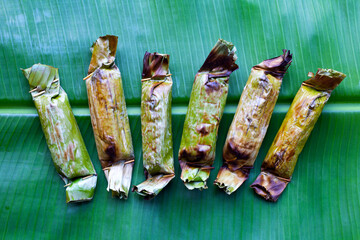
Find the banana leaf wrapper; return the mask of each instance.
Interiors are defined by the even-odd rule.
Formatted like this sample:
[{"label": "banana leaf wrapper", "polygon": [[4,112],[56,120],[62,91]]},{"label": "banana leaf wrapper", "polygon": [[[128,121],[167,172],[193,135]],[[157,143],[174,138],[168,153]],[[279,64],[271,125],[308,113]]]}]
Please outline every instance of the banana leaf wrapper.
[{"label": "banana leaf wrapper", "polygon": [[223,157],[224,163],[220,170],[214,183],[228,194],[230,194],[237,190],[248,177],[249,173],[253,166],[266,133],[280,90],[283,77],[292,61],[292,55],[285,49],[283,55],[270,59],[266,60],[252,68],[248,81],[243,91],[233,120],[228,132],[227,138],[223,150]]},{"label": "banana leaf wrapper", "polygon": [[220,39],[216,44],[195,77],[185,120],[178,158],[182,169],[181,178],[187,188],[191,190],[196,189],[202,190],[207,188],[206,181],[208,179],[215,157],[215,152],[218,129],[225,105],[228,92],[228,83],[230,74],[238,68],[235,62],[237,58],[235,46],[231,43]]},{"label": "banana leaf wrapper", "polygon": [[66,185],[66,202],[79,202],[91,200],[93,197],[97,181],[97,176],[94,168],[87,151],[82,137],[71,108],[67,95],[60,85],[58,69],[50,66],[39,64],[35,64],[30,68],[22,70],[24,75],[27,79],[31,88],[31,94],[38,113],[43,132],[52,157],[53,162],[58,173],[64,181]]},{"label": "banana leaf wrapper", "polygon": [[173,154],[173,146],[171,120],[172,83],[172,81],[169,70],[169,55],[156,53],[150,53],[146,52],[144,58],[142,78],[141,113],[142,141],[143,155],[143,164],[145,171],[146,180],[133,188],[134,191],[146,199],[150,199],[156,196],[175,176]]},{"label": "banana leaf wrapper", "polygon": [[269,201],[276,201],[282,193],[291,179],[298,157],[302,150],[322,111],[332,92],[347,75],[330,69],[318,69],[316,75],[303,82],[291,105],[279,130],[268,152],[262,165],[260,174],[251,186],[257,194]]},{"label": "banana leaf wrapper", "polygon": [[134,162],[134,153],[130,129],[120,71],[114,62],[115,58],[118,38],[116,36],[106,35],[108,36],[99,37],[92,47],[92,56],[86,81],[88,100],[92,125],[99,159],[108,183],[107,190],[112,192],[112,195],[121,199],[127,199],[130,186]]}]

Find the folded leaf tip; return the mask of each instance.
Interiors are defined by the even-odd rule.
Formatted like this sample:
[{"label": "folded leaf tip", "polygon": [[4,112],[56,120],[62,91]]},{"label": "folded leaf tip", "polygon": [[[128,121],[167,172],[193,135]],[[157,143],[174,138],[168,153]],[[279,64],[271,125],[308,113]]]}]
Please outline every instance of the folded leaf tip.
[{"label": "folded leaf tip", "polygon": [[213,48],[202,66],[199,71],[199,72],[206,71],[218,71],[227,70],[226,72],[226,76],[229,76],[234,70],[238,69],[238,65],[234,62],[237,60],[236,49],[236,48],[232,43],[222,39],[219,39]]},{"label": "folded leaf tip", "polygon": [[104,65],[105,64],[109,65],[113,62],[115,61],[116,51],[117,49],[118,37],[113,35],[108,35],[104,36],[101,36],[95,41],[90,49],[92,53],[92,56],[88,71],[88,75],[89,74],[93,72],[98,68]]},{"label": "folded leaf tip", "polygon": [[38,93],[42,92],[42,93],[46,92],[54,94],[57,94],[60,86],[60,84],[53,85],[53,83],[59,82],[58,68],[57,68],[47,65],[42,64],[38,63],[40,64],[35,64],[31,67],[26,69],[21,69],[23,74],[28,81],[31,89],[35,91],[32,91],[32,96],[34,97],[38,96]]},{"label": "folded leaf tip", "polygon": [[143,60],[143,66],[142,79],[147,78],[162,77],[166,76],[169,72],[169,60],[170,56],[168,54],[164,54],[158,53],[157,52],[151,53],[146,51]]},{"label": "folded leaf tip", "polygon": [[268,201],[276,202],[281,194],[285,189],[287,185],[290,181],[290,179],[287,179],[281,178],[277,176],[267,172],[261,172],[254,182],[250,187],[253,188],[256,193],[267,200]]},{"label": "folded leaf tip", "polygon": [[310,75],[312,77],[311,78],[303,82],[303,85],[311,87],[317,90],[324,91],[331,91],[335,89],[342,81],[346,76],[347,75],[343,73],[332,69],[323,69],[319,68],[315,75],[314,74]]},{"label": "folded leaf tip", "polygon": [[276,77],[283,77],[291,63],[292,63],[292,55],[289,50],[285,49],[283,49],[283,54],[277,57],[265,60],[259,64],[253,67],[256,69],[260,69],[258,68],[265,70],[265,74],[270,74]]}]

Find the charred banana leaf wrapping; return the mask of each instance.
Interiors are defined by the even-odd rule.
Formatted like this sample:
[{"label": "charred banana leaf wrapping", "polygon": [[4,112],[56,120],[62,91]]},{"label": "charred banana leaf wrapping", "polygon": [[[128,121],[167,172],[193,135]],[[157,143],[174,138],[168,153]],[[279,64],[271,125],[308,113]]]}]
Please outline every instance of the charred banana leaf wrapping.
[{"label": "charred banana leaf wrapping", "polygon": [[215,158],[215,148],[219,124],[222,116],[228,92],[228,83],[230,74],[238,68],[235,62],[237,58],[235,46],[231,43],[220,39],[211,51],[205,62],[196,75],[185,120],[178,158],[182,169],[181,178],[184,182],[186,187],[191,190],[195,188],[201,190],[207,188],[206,183]]},{"label": "charred banana leaf wrapping", "polygon": [[108,35],[98,38],[92,47],[92,57],[89,68],[86,83],[91,118],[99,159],[108,182],[107,191],[111,190],[113,196],[121,198],[127,199],[130,186],[134,161],[134,153],[130,129],[120,71],[114,62],[116,53],[117,43],[117,37]]},{"label": "charred banana leaf wrapping", "polygon": [[250,171],[253,167],[254,163],[267,130],[279,93],[283,77],[292,60],[292,56],[289,51],[284,50],[284,54],[275,58],[266,60],[252,68],[251,73],[242,94],[233,120],[229,130],[223,150],[223,155],[224,163],[219,172],[215,183],[218,187],[223,188],[226,193],[230,194],[237,190],[248,177]]},{"label": "charred banana leaf wrapping", "polygon": [[30,68],[22,70],[30,85],[31,89],[31,94],[40,119],[41,125],[56,169],[59,174],[66,184],[66,202],[78,202],[92,200],[97,182],[97,176],[95,170],[91,161],[71,108],[67,95],[60,85],[58,69],[50,66],[39,64],[35,64]]},{"label": "charred banana leaf wrapping", "polygon": [[144,58],[144,63],[142,76],[141,115],[142,136],[143,158],[143,164],[147,180],[132,189],[149,200],[154,197],[174,178],[173,147],[171,121],[171,105],[172,79],[169,73],[169,55],[156,53],[150,53],[146,52]]},{"label": "charred banana leaf wrapping", "polygon": [[270,201],[276,201],[284,190],[291,179],[298,157],[302,150],[313,128],[332,92],[347,75],[330,69],[319,69],[315,76],[303,82],[291,105],[279,130],[268,152],[262,165],[260,174],[251,186],[257,194]]}]

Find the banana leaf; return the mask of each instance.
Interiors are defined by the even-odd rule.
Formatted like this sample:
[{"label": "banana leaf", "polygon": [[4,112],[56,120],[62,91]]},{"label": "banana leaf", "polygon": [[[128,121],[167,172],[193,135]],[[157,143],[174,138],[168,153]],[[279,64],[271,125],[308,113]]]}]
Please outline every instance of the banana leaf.
[{"label": "banana leaf", "polygon": [[66,93],[61,87],[58,69],[51,66],[40,64],[35,64],[31,67],[26,69],[22,69],[23,74],[28,81],[30,86],[30,92],[39,116],[43,132],[56,170],[65,183],[66,191],[66,202],[79,202],[88,201],[93,198],[97,180],[97,175],[86,148],[74,116]]},{"label": "banana leaf", "polygon": [[236,48],[233,44],[222,39],[219,39],[213,48],[200,69],[195,76],[194,82],[185,119],[184,126],[178,157],[181,168],[181,178],[184,182],[185,186],[190,190],[196,189],[200,190],[207,189],[207,180],[209,177],[215,158],[216,143],[219,125],[223,114],[229,87],[228,83],[231,73],[239,68],[235,62],[237,58],[236,52]]},{"label": "banana leaf", "polygon": [[299,155],[304,147],[325,105],[329,99],[332,91],[342,82],[346,75],[340,72],[330,69],[318,69],[317,74],[309,73],[311,78],[303,82],[291,105],[279,130],[261,166],[261,172],[257,178],[251,186],[257,194],[269,201],[277,201],[277,200],[291,180]]},{"label": "banana leaf", "polygon": [[112,196],[122,199],[127,199],[130,186],[134,161],[134,155],[129,123],[124,96],[122,83],[121,74],[114,62],[116,53],[117,36],[107,35],[98,38],[91,48],[92,52],[92,56],[88,72],[89,76],[85,77],[88,95],[90,115],[99,159],[108,183],[107,190],[112,192]]},{"label": "banana leaf", "polygon": [[173,149],[171,122],[171,102],[172,80],[169,68],[169,64],[170,56],[166,54],[154,53],[146,52],[143,59],[142,86],[141,118],[142,130],[143,163],[146,180],[143,182],[133,187],[134,191],[148,200],[154,198],[175,176],[174,170]]},{"label": "banana leaf", "polygon": [[[0,239],[155,239],[360,239],[360,127],[359,40],[360,2],[355,0],[319,0],[315,1],[257,0],[199,0],[195,1],[137,0],[30,1],[4,0],[0,2],[0,149]],[[132,183],[141,183],[144,179],[142,160],[140,108],[141,98],[141,76],[144,52],[163,52],[171,55],[173,156],[177,156],[187,108],[194,78],[217,39],[222,38],[232,42],[237,48],[237,63],[239,68],[230,76],[228,98],[219,127],[215,159],[206,191],[188,191],[179,177],[181,172],[178,161],[174,159],[175,177],[155,199],[148,201],[131,192],[127,201],[119,201],[106,191],[107,184],[99,161],[91,124],[84,76],[89,66],[91,55],[88,49],[96,38],[109,34],[119,36],[115,63],[121,72],[134,149],[135,160]],[[66,91],[89,154],[99,175],[93,200],[86,203],[65,205],[65,190],[58,186],[63,184],[54,167],[29,90],[28,84],[19,69],[38,62],[58,67],[60,71],[61,85]],[[212,184],[222,164],[222,149],[241,94],[250,73],[251,67],[272,56],[279,56],[279,49],[290,49],[293,55],[293,63],[285,77],[267,132],[248,180],[235,192],[229,196]],[[308,72],[319,68],[332,68],[344,73],[348,76],[333,92],[299,157],[291,182],[276,203],[269,203],[258,197],[250,187],[260,172],[261,165],[298,89]]]}]

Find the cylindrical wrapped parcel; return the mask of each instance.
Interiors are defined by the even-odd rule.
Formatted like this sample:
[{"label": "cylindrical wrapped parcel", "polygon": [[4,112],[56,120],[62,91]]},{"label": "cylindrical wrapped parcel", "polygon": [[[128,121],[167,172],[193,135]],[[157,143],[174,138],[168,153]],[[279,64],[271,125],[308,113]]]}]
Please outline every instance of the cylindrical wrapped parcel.
[{"label": "cylindrical wrapped parcel", "polygon": [[225,105],[228,92],[228,83],[230,74],[238,68],[235,62],[237,58],[235,46],[232,43],[219,39],[195,77],[185,120],[178,157],[182,171],[181,178],[187,188],[191,190],[195,188],[201,190],[207,188],[206,181],[210,174],[215,157],[215,151],[218,129]]},{"label": "cylindrical wrapped parcel", "polygon": [[279,130],[268,152],[262,165],[260,174],[251,186],[257,194],[270,201],[276,201],[284,190],[291,179],[298,157],[302,150],[312,130],[332,92],[347,75],[330,69],[318,69],[316,75],[303,82],[291,105]]},{"label": "cylindrical wrapped parcel", "polygon": [[74,116],[66,93],[60,86],[60,82],[58,69],[50,66],[39,64],[35,64],[30,68],[22,70],[29,83],[31,90],[31,94],[37,110],[44,135],[52,157],[53,162],[57,171],[66,184],[66,202],[79,202],[92,200],[97,182],[97,176],[94,168],[87,151],[82,137]]},{"label": "cylindrical wrapped parcel", "polygon": [[241,96],[235,115],[229,130],[223,150],[223,156],[224,164],[220,169],[217,177],[214,183],[220,188],[224,189],[227,194],[230,194],[237,190],[248,177],[250,170],[252,169],[268,127],[281,87],[283,77],[291,63],[292,59],[290,51],[284,50],[283,55],[270,59],[266,60],[252,68],[249,78]]},{"label": "cylindrical wrapped parcel", "polygon": [[145,171],[146,180],[133,188],[134,191],[148,199],[155,197],[175,176],[174,169],[172,132],[171,121],[172,81],[169,70],[169,54],[150,53],[146,52],[144,58],[143,63],[141,105],[141,118],[142,136],[143,158],[143,164]]},{"label": "cylindrical wrapped parcel", "polygon": [[108,36],[99,37],[92,47],[92,56],[88,72],[89,76],[85,78],[92,125],[99,159],[108,182],[107,191],[111,190],[113,196],[117,197],[127,199],[131,181],[134,162],[134,153],[130,129],[120,71],[115,64],[115,58],[118,38],[116,36],[106,35]]}]

